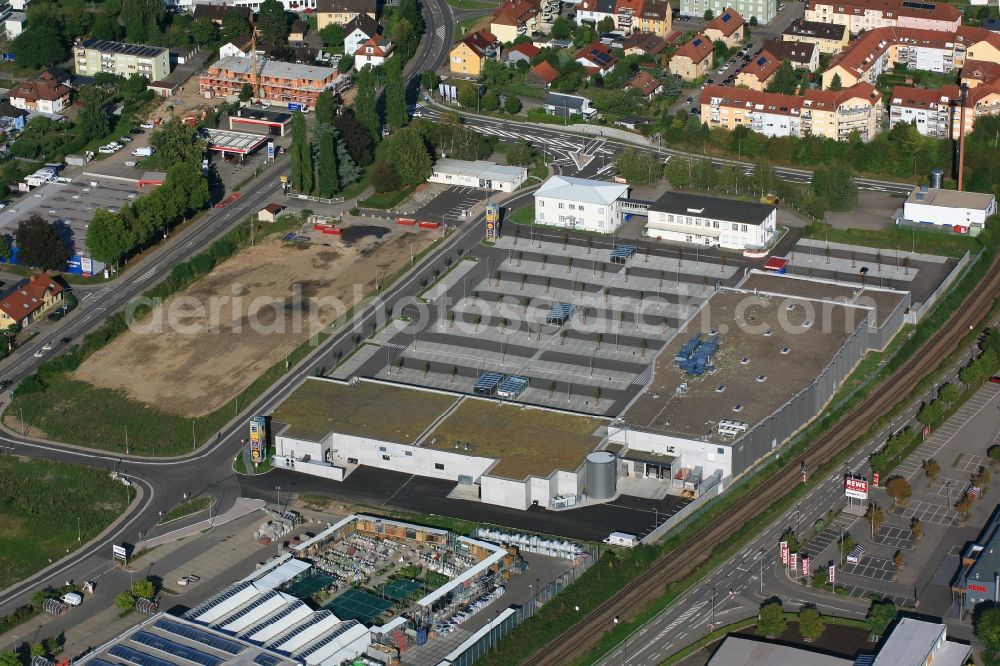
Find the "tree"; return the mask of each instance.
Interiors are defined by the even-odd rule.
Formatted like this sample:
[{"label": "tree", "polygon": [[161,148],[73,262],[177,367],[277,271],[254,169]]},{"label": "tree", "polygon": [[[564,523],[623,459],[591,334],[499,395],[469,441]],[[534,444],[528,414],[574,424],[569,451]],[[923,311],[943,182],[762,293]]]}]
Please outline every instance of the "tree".
[{"label": "tree", "polygon": [[67,48],[62,34],[55,25],[33,23],[13,41],[13,52],[18,66],[27,69],[36,69],[56,64],[66,59],[67,55]]},{"label": "tree", "polygon": [[706,21],[712,21],[714,17],[714,12],[710,9],[706,9],[703,15],[703,19]]},{"label": "tree", "polygon": [[394,134],[389,143],[389,154],[390,160],[395,167],[404,185],[416,185],[425,181],[431,172],[432,164],[431,157],[420,133],[412,128],[404,128]]},{"label": "tree", "polygon": [[402,72],[402,58],[390,58],[385,66],[386,121],[394,131],[406,125],[408,118],[405,93],[405,85]]},{"label": "tree", "polygon": [[799,543],[796,535],[794,529],[788,529],[781,535],[779,540],[787,543],[789,552],[797,552],[799,548]]},{"label": "tree", "polygon": [[196,129],[185,123],[180,117],[174,117],[159,127],[150,138],[150,144],[156,151],[163,163],[172,164],[182,162],[199,166],[204,152],[204,143],[199,137]]},{"label": "tree", "polygon": [[136,240],[131,230],[126,223],[123,216],[103,209],[98,209],[88,226],[86,236],[86,244],[94,259],[111,266],[115,265],[125,254],[135,246]]},{"label": "tree", "polygon": [[910,529],[913,535],[915,540],[919,541],[923,535],[923,528],[920,519],[915,516],[910,520]]},{"label": "tree", "polygon": [[944,413],[940,401],[936,400],[932,401],[923,405],[917,414],[917,418],[920,422],[935,428],[943,422],[944,418]]},{"label": "tree", "polygon": [[491,90],[485,93],[482,97],[481,103],[483,111],[494,112],[498,110],[500,105],[499,96]]},{"label": "tree", "polygon": [[79,95],[82,102],[78,120],[84,136],[88,141],[94,139],[106,136],[110,130],[110,126],[105,106],[107,99],[106,92],[94,86],[80,86]]},{"label": "tree", "polygon": [[534,163],[535,158],[537,154],[531,143],[521,137],[507,149],[507,158],[508,164],[516,166],[528,166]]},{"label": "tree", "polygon": [[597,25],[597,29],[599,33],[604,34],[611,32],[615,29],[615,24],[614,19],[610,16],[606,16],[600,20]]},{"label": "tree", "polygon": [[832,211],[849,211],[855,209],[858,204],[858,189],[852,168],[846,163],[837,161],[829,163],[820,164],[814,171],[812,182],[812,191],[815,196],[824,198],[828,203]]},{"label": "tree", "polygon": [[[368,166],[374,159],[374,144],[366,128],[351,111],[347,110],[335,117],[333,124],[339,135],[340,145],[344,146],[354,162],[360,167]],[[342,184],[346,184],[342,176],[341,180]],[[345,160],[341,159],[339,163],[343,164]]]},{"label": "tree", "polygon": [[962,516],[963,520],[967,520],[973,508],[973,500],[971,495],[966,494],[961,497],[956,504],[955,507],[959,514]]},{"label": "tree", "polygon": [[933,483],[941,471],[941,467],[937,461],[933,459],[928,459],[922,462],[922,468],[929,483]]},{"label": "tree", "polygon": [[292,124],[292,139],[290,161],[290,167],[292,187],[303,194],[310,194],[314,186],[312,152],[312,145],[308,138],[305,117],[301,112],[294,112]]},{"label": "tree", "polygon": [[362,170],[355,162],[353,158],[337,130],[334,130],[337,138],[336,142],[339,183],[342,188],[361,179],[362,175]]},{"label": "tree", "polygon": [[210,19],[206,17],[201,17],[194,20],[190,28],[190,34],[195,43],[199,45],[205,45],[215,41],[218,37],[218,29],[215,23]]},{"label": "tree", "polygon": [[35,213],[20,222],[15,233],[15,242],[19,249],[19,262],[25,266],[38,267],[44,270],[63,270],[71,255],[70,249],[61,237],[55,226],[51,224]]},{"label": "tree", "polygon": [[825,623],[822,617],[816,608],[811,606],[807,606],[800,611],[798,624],[799,632],[803,639],[807,642],[812,642],[819,639],[825,631]]},{"label": "tree", "polygon": [[11,259],[12,255],[11,243],[9,237],[6,235],[0,235],[0,260],[7,262]]},{"label": "tree", "polygon": [[888,628],[895,620],[897,615],[897,610],[895,604],[888,600],[873,600],[866,616],[866,620],[870,633],[877,637],[884,636]]},{"label": "tree", "polygon": [[882,509],[876,504],[870,504],[866,512],[865,517],[869,522],[872,527],[872,532],[877,533],[884,521],[884,515]]},{"label": "tree", "polygon": [[897,570],[902,569],[906,564],[904,556],[901,550],[897,550],[894,554],[893,559],[893,563]]},{"label": "tree", "polygon": [[519,113],[522,107],[522,103],[517,95],[509,94],[504,104],[505,111],[509,114],[512,115]]},{"label": "tree", "polygon": [[357,91],[354,104],[355,112],[358,120],[367,132],[372,142],[377,142],[381,136],[381,124],[379,120],[377,108],[376,87],[375,73],[367,67],[358,72],[356,78]]},{"label": "tree", "polygon": [[833,91],[839,91],[843,89],[843,84],[841,78],[839,74],[835,74],[832,78],[828,87],[828,90]]},{"label": "tree", "polygon": [[318,149],[317,172],[317,193],[320,198],[331,198],[339,189],[339,176],[336,158],[336,137],[332,128],[327,127],[317,132]]},{"label": "tree", "polygon": [[458,101],[461,106],[468,109],[474,109],[478,110],[479,100],[479,93],[478,86],[467,82],[461,82],[458,86]]},{"label": "tree", "polygon": [[628,147],[616,159],[615,164],[620,175],[630,183],[648,185],[659,179],[662,173],[662,166],[655,154],[645,151],[638,151]]},{"label": "tree", "polygon": [[237,11],[229,11],[223,18],[221,26],[221,36],[223,40],[230,41],[238,37],[250,34],[252,29],[248,20]]},{"label": "tree", "polygon": [[394,166],[390,163],[385,161],[377,161],[371,165],[371,180],[373,187],[376,192],[390,192],[399,190],[402,186],[402,182],[398,173]]},{"label": "tree", "polygon": [[938,397],[943,401],[950,404],[954,403],[959,399],[960,395],[959,391],[953,383],[949,382],[941,386],[938,391]]},{"label": "tree", "polygon": [[786,94],[794,94],[798,88],[799,82],[799,78],[791,64],[790,60],[783,60],[766,89],[767,92],[781,93]]},{"label": "tree", "polygon": [[436,72],[432,70],[425,70],[421,75],[421,87],[425,90],[431,92],[436,91],[440,82],[440,78]]},{"label": "tree", "polygon": [[553,38],[563,40],[567,39],[572,35],[573,27],[571,23],[565,18],[560,16],[553,23],[550,32]]},{"label": "tree", "polygon": [[[319,31],[320,37],[325,47],[330,48],[339,48],[343,46],[345,35],[344,27],[338,24],[330,23]],[[345,54],[345,58],[349,57],[353,54]]]},{"label": "tree", "polygon": [[893,499],[895,503],[904,503],[912,494],[912,490],[907,479],[901,476],[893,476],[886,484],[886,490],[888,495]]},{"label": "tree", "polygon": [[1000,606],[994,606],[984,609],[974,616],[974,632],[976,637],[991,654],[994,658],[999,650],[1000,652]]},{"label": "tree", "polygon": [[250,83],[244,83],[241,87],[238,98],[242,102],[247,102],[253,98],[254,94],[254,90]]},{"label": "tree", "polygon": [[12,650],[7,650],[0,653],[0,666],[22,666],[21,661],[17,653]]},{"label": "tree", "polygon": [[115,600],[116,606],[124,613],[133,609],[135,605],[135,599],[129,591],[123,591],[116,595]]},{"label": "tree", "polygon": [[164,4],[159,0],[122,0],[120,18],[124,25],[128,41],[135,43],[153,43],[158,42],[166,20],[166,12]]},{"label": "tree", "polygon": [[46,647],[40,643],[32,643],[29,647],[29,653],[32,659],[39,657],[43,657],[46,653]]},{"label": "tree", "polygon": [[289,21],[283,5],[279,0],[264,0],[260,5],[256,27],[265,43],[274,45],[286,43],[289,32]]},{"label": "tree", "polygon": [[116,16],[102,12],[98,13],[91,28],[91,34],[94,38],[102,40],[115,41],[119,39],[121,35],[121,27]]},{"label": "tree", "polygon": [[134,582],[129,591],[132,596],[136,598],[151,599],[155,597],[155,587],[151,580],[143,579]]},{"label": "tree", "polygon": [[760,608],[758,621],[756,629],[758,635],[770,638],[774,638],[782,634],[787,627],[781,602],[777,599],[764,603]]},{"label": "tree", "polygon": [[758,20],[756,16],[751,16],[750,20],[749,22],[750,26],[755,27],[758,25]]},{"label": "tree", "polygon": [[332,92],[328,89],[319,94],[315,106],[315,112],[316,122],[332,125],[336,116],[335,105]]}]

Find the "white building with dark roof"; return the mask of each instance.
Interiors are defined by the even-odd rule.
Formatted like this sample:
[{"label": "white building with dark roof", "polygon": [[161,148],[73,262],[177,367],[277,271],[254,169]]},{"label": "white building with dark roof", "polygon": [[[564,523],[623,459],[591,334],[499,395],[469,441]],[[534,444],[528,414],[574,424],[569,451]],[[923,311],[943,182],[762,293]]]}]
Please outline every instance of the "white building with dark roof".
[{"label": "white building with dark roof", "polygon": [[776,206],[679,192],[667,192],[650,207],[644,234],[648,237],[664,240],[740,250],[763,248],[774,238],[776,231]]},{"label": "white building with dark roof", "polygon": [[992,194],[972,192],[962,192],[921,185],[915,187],[904,203],[902,217],[904,221],[914,224],[924,224],[951,228],[957,232],[976,236],[984,229],[986,220],[997,212],[996,197]]},{"label": "white building with dark roof", "polygon": [[622,203],[628,196],[629,186],[610,182],[561,176],[552,176],[535,193],[535,222],[544,225],[603,233],[612,233],[623,221]]}]

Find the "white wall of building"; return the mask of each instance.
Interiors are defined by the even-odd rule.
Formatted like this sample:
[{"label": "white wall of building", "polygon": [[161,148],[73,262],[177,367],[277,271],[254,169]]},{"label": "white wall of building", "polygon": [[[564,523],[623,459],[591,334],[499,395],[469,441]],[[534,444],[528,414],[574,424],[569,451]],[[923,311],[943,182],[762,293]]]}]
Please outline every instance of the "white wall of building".
[{"label": "white wall of building", "polygon": [[481,486],[480,497],[482,502],[522,510],[526,510],[530,505],[528,485],[525,481],[517,481],[500,477],[485,476],[480,479]]},{"label": "white wall of building", "polygon": [[435,166],[428,181],[447,185],[480,188],[487,188],[493,191],[513,192],[525,181],[528,169],[524,168],[518,176],[508,179],[499,179],[495,177],[488,177],[490,174],[478,175],[449,171],[448,169]]},{"label": "white wall of building", "polygon": [[589,204],[582,204],[575,201],[556,199],[549,197],[540,197],[536,195],[535,206],[535,218],[537,223],[552,226],[606,233],[611,233],[620,226],[623,220],[623,213],[619,203],[615,202],[610,205]]},{"label": "white wall of building", "polygon": [[689,468],[702,467],[704,477],[711,475],[716,469],[721,469],[723,478],[732,474],[732,452],[730,446],[709,442],[704,442],[663,434],[621,429],[610,434],[609,441],[627,445],[629,449],[676,457],[674,468]]},{"label": "white wall of building", "polygon": [[346,470],[344,467],[335,465],[328,463],[320,463],[309,461],[298,460],[292,456],[272,456],[274,466],[329,479],[335,481],[343,481],[346,477]]},{"label": "white wall of building", "polygon": [[325,455],[330,447],[330,434],[319,441],[315,442],[303,439],[298,439],[285,436],[279,434],[275,436],[275,456],[286,456],[301,459],[307,456],[311,459],[321,461],[325,460]]},{"label": "white wall of building", "polygon": [[998,212],[995,198],[988,209],[955,208],[907,202],[904,205],[904,219],[914,222],[946,226],[962,226],[969,227],[978,226],[983,227],[987,218]]},{"label": "white wall of building", "polygon": [[800,135],[800,118],[797,116],[792,116],[784,114],[761,112],[754,112],[751,116],[751,129],[756,132],[771,137],[783,137],[794,136],[796,137]]},{"label": "white wall of building", "polygon": [[687,215],[663,212],[650,209],[645,234],[648,237],[672,241],[707,245],[739,250],[759,248],[767,244],[776,233],[776,209],[760,224],[748,224],[716,220],[700,217],[694,214]]}]

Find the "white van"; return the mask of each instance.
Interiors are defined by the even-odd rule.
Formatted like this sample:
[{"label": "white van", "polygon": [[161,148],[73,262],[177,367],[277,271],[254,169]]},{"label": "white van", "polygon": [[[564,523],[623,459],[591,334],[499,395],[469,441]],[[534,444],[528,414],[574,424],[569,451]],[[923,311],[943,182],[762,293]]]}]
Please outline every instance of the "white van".
[{"label": "white van", "polygon": [[639,542],[638,538],[634,535],[621,532],[612,532],[604,541],[606,544],[630,548],[635,547]]},{"label": "white van", "polygon": [[72,606],[78,606],[82,604],[83,598],[79,593],[74,592],[70,592],[65,594],[61,597],[61,601],[66,604]]}]

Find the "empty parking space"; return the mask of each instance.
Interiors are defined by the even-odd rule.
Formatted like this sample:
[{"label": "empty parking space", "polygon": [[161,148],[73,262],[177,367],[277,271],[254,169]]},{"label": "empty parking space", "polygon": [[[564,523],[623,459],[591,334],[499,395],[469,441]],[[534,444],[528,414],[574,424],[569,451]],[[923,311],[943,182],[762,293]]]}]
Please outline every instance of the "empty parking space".
[{"label": "empty parking space", "polygon": [[954,515],[954,511],[951,507],[922,501],[913,501],[910,506],[898,507],[892,514],[908,519],[915,517],[924,523],[931,523],[948,526],[954,525],[958,524]]},{"label": "empty parking space", "polygon": [[863,556],[858,564],[846,563],[841,569],[843,573],[882,581],[891,581],[895,579],[896,573],[896,568],[892,561],[880,558],[869,556]]},{"label": "empty parking space", "polygon": [[914,607],[914,602],[913,598],[900,595],[889,594],[859,586],[848,584],[841,584],[839,582],[837,586],[847,591],[849,597],[861,599],[868,599],[874,597],[891,601],[899,608]]},{"label": "empty parking space", "polygon": [[977,472],[984,464],[986,460],[983,456],[975,455],[966,453],[961,453],[952,466],[958,471],[972,473]]},{"label": "empty parking space", "polygon": [[419,219],[427,219],[431,221],[441,221],[454,223],[466,218],[468,210],[477,204],[486,202],[488,191],[470,187],[450,186],[416,211],[415,216]]},{"label": "empty parking space", "polygon": [[882,525],[872,541],[876,544],[886,546],[895,549],[900,549],[913,550],[915,541],[913,533],[910,529],[892,526]]},{"label": "empty parking space", "polygon": [[832,524],[827,527],[807,543],[805,548],[815,559],[820,559],[823,552],[832,544],[838,540],[843,533],[848,532],[850,528],[858,519],[856,516],[839,516]]}]

